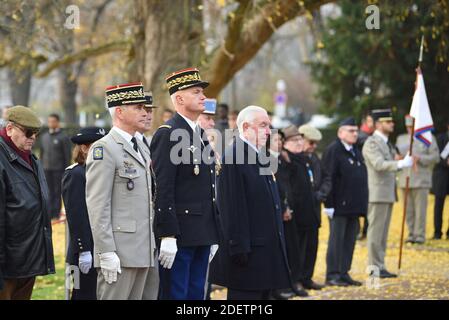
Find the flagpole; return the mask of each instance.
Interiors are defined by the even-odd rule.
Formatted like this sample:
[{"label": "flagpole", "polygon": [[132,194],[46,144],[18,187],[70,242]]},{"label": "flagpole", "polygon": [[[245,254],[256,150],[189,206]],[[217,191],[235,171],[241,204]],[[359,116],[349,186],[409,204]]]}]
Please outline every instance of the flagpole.
[{"label": "flagpole", "polygon": [[[399,250],[398,269],[398,274],[400,273],[401,267],[402,257],[404,238],[405,223],[408,200],[409,188],[410,175],[410,171],[408,171],[406,178],[406,182],[404,196],[403,214],[401,228],[401,233]],[[415,118],[412,117],[412,128],[410,138],[409,155],[412,156],[413,144],[414,140],[413,138],[414,136]]]},{"label": "flagpole", "polygon": [[421,38],[420,51],[418,63],[418,67],[420,67],[423,57],[423,53],[424,41],[424,36],[423,34]]},{"label": "flagpole", "polygon": [[[401,233],[399,250],[398,269],[398,274],[400,273],[401,267],[403,247],[404,238],[404,234],[406,215],[407,208],[408,202],[409,187],[410,175],[410,171],[408,171],[406,178],[406,183],[404,195],[403,215],[401,229]],[[420,47],[420,51],[418,60],[417,75],[416,79],[415,90],[417,89],[418,81],[418,76],[421,72],[421,63],[423,59],[424,39],[424,35],[422,35],[421,40]],[[415,122],[415,118],[412,116],[412,121],[413,125],[410,137],[409,151],[409,155],[412,156],[412,151],[414,139]]]}]

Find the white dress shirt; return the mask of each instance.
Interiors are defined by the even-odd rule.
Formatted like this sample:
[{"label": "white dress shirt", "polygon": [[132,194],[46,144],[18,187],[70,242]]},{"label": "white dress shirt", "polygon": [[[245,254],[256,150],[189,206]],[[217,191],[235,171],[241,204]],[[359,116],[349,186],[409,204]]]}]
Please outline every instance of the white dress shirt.
[{"label": "white dress shirt", "polygon": [[[116,127],[114,127],[110,130],[114,130],[124,138],[129,144],[133,149],[134,147],[133,143],[131,140],[133,137],[132,135],[125,131]],[[138,149],[137,153],[139,157],[139,159],[143,162],[145,162],[143,158]],[[137,131],[136,134],[134,137],[137,137],[136,139],[138,138],[137,134]]]}]

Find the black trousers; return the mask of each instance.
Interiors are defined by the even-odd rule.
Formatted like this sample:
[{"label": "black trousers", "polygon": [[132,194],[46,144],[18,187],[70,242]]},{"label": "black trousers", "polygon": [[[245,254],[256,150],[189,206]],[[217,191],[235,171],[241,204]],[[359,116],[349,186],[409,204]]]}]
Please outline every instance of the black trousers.
[{"label": "black trousers", "polygon": [[328,246],[326,258],[327,269],[326,274],[326,280],[335,280],[347,275],[351,267],[356,239],[359,232],[359,218],[357,217],[334,216],[332,219],[329,219],[330,225],[330,233],[328,242]]},{"label": "black trousers", "polygon": [[[435,196],[434,213],[434,235],[440,237],[442,236],[442,221],[444,205],[445,200],[446,196]],[[446,233],[446,234],[449,238],[449,227]]]},{"label": "black trousers", "polygon": [[97,287],[97,273],[96,268],[92,267],[87,274],[82,274],[84,273],[79,272],[80,278],[79,285],[79,289],[73,289],[72,291],[71,300],[97,300],[97,293],[96,295]]},{"label": "black trousers", "polygon": [[227,300],[269,300],[270,290],[259,291],[255,291],[237,290],[228,288],[227,295]]},{"label": "black trousers", "polygon": [[318,240],[319,228],[314,228],[306,230],[298,230],[299,256],[299,264],[300,282],[306,283],[312,280],[315,265],[317,257],[318,245]]},{"label": "black trousers", "polygon": [[59,218],[61,207],[62,197],[61,192],[61,183],[64,170],[45,170],[45,174],[49,190],[49,194],[50,216],[52,218]]}]

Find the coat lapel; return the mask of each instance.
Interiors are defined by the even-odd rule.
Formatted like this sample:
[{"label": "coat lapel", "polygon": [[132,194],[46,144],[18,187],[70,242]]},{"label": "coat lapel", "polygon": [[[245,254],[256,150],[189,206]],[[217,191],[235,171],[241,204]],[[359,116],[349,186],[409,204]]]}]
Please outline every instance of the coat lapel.
[{"label": "coat lapel", "polygon": [[[118,133],[113,130],[111,130],[111,134],[114,139],[117,143],[122,145],[124,150],[129,154],[139,163],[144,167],[145,167],[145,163],[142,161],[138,155],[127,141]],[[142,157],[144,157],[143,154]]]}]

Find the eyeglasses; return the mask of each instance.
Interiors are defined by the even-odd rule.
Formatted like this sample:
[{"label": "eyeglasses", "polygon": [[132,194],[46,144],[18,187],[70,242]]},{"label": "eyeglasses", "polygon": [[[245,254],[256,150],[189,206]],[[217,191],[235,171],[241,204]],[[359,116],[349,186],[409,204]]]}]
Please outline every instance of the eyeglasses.
[{"label": "eyeglasses", "polygon": [[40,131],[40,129],[32,128],[26,128],[19,125],[15,123],[12,124],[25,134],[26,138],[31,138],[34,134],[37,137]]}]

